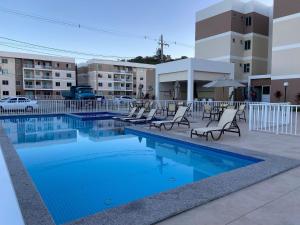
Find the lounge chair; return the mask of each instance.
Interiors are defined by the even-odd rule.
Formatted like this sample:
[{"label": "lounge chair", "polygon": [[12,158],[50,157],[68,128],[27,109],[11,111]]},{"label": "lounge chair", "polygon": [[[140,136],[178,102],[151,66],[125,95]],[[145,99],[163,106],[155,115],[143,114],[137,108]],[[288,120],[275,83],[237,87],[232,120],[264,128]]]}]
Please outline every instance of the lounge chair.
[{"label": "lounge chair", "polygon": [[141,108],[136,116],[136,117],[121,118],[120,120],[125,121],[129,121],[133,119],[141,119],[142,118],[145,111],[145,108]]},{"label": "lounge chair", "polygon": [[208,104],[205,104],[204,107],[202,118],[203,121],[206,117],[207,118],[211,120],[219,120],[220,112],[219,108],[215,106],[215,107],[212,106]]},{"label": "lounge chair", "polygon": [[176,113],[176,106],[177,108],[176,103],[168,103],[167,110],[167,117],[170,116],[174,116]]},{"label": "lounge chair", "polygon": [[[185,115],[189,109],[189,107],[187,107],[181,106],[177,111],[173,119],[172,120],[164,121],[155,121],[150,124],[150,128],[153,127],[159,128],[161,130],[162,126],[163,127],[167,130],[171,130],[175,124],[181,125],[185,125],[189,127],[190,127],[190,123],[186,117],[185,116]],[[166,126],[167,124],[171,125],[168,129]]]},{"label": "lounge chair", "polygon": [[237,115],[236,116],[238,117],[239,121],[244,120],[246,122],[247,122],[246,115],[246,106],[245,104],[241,104],[238,109]]},{"label": "lounge chair", "polygon": [[134,115],[137,109],[137,107],[133,107],[129,113],[130,114],[119,117],[113,117],[113,119],[117,119],[130,118],[134,118]]},{"label": "lounge chair", "polygon": [[[206,137],[206,141],[208,138],[209,134],[210,134],[213,140],[220,140],[221,136],[226,132],[238,133],[240,137],[241,136],[240,129],[237,124],[235,118],[236,118],[237,110],[233,109],[226,109],[222,115],[220,121],[219,121],[217,126],[213,127],[209,127],[209,125],[210,125],[212,121],[210,121],[210,123],[208,123],[207,127],[203,128],[193,129],[191,131],[191,139],[194,135],[202,137]],[[219,132],[219,135],[216,137],[212,134],[215,132]]]},{"label": "lounge chair", "polygon": [[133,123],[145,123],[152,122],[155,117],[155,115],[157,111],[157,109],[152,109],[148,114],[146,118],[142,119],[133,119],[128,121],[128,122]]}]

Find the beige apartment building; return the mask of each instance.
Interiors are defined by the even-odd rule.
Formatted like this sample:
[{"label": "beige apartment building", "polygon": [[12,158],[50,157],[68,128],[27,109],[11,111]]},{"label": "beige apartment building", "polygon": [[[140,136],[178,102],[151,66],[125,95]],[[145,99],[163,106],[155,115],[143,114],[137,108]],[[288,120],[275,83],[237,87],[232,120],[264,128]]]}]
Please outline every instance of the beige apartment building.
[{"label": "beige apartment building", "polygon": [[61,95],[61,91],[70,89],[70,87],[76,85],[76,72],[75,59],[63,57],[57,57],[23,53],[5,52],[0,52],[0,93],[0,98],[11,96],[25,96],[41,98],[47,98],[58,97]]},{"label": "beige apartment building", "polygon": [[286,101],[294,103],[300,104],[300,50],[300,1],[296,0],[275,0],[274,3],[273,37],[272,60],[271,92],[271,98],[273,102],[284,101],[286,96]]},{"label": "beige apartment building", "polygon": [[155,66],[153,65],[134,63],[120,61],[102,60],[95,59],[87,61],[87,63],[78,65],[78,85],[87,85],[91,86],[94,90],[96,95],[103,96],[130,96],[137,97],[144,96],[148,93],[152,97],[155,93]]},{"label": "beige apartment building", "polygon": [[210,60],[230,62],[235,64],[235,79],[247,83],[249,75],[264,74],[268,73],[269,46],[270,36],[270,22],[271,8],[256,1],[250,1],[246,2],[239,0],[224,0],[205,9],[198,11],[196,15],[196,35],[195,54],[196,58],[206,59]]}]

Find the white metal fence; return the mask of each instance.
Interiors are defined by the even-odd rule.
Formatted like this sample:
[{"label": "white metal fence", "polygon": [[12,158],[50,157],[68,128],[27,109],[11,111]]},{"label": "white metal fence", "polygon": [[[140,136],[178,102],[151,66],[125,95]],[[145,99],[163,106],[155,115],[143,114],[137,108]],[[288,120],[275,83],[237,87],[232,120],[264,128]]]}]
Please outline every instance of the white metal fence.
[{"label": "white metal fence", "polygon": [[94,100],[95,101],[87,100],[79,100],[81,101],[75,100],[38,100],[36,105],[21,106],[21,105],[18,106],[16,102],[14,106],[9,106],[4,109],[0,109],[0,116],[11,115],[30,115],[53,114],[79,113],[106,112],[118,112],[123,113],[128,111],[129,107],[129,103],[124,103],[120,104],[112,101],[108,101],[102,102]]},{"label": "white metal fence", "polygon": [[136,103],[124,102],[120,102],[113,100],[98,101],[96,100],[37,100],[37,104],[35,107],[17,106],[18,103],[16,103],[10,107],[2,110],[0,104],[0,115],[4,116],[7,115],[26,115],[49,114],[79,113],[90,112],[118,112],[123,113],[128,111],[132,105],[136,105],[140,107],[146,107],[146,102],[153,103],[147,105],[153,108],[159,108],[165,111],[167,110],[170,103],[176,103],[176,105],[186,105],[191,104],[191,115],[195,117],[202,116],[204,105],[208,104],[214,107],[219,107],[223,105],[229,106],[237,108],[242,104],[246,104],[247,108],[249,106],[249,102],[240,102],[218,101],[192,101],[194,102],[168,100],[154,101],[149,100],[137,101]]},{"label": "white metal fence", "polygon": [[295,135],[300,135],[300,106],[294,105],[284,104],[258,104],[250,104],[249,111],[249,131],[256,131],[267,132],[276,134]]}]

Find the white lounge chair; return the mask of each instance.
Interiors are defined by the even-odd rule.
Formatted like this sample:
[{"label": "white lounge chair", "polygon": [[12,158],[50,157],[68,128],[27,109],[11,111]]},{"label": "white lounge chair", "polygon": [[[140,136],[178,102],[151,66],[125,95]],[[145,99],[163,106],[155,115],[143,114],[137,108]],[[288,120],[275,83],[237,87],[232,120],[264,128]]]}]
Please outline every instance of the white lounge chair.
[{"label": "white lounge chair", "polygon": [[237,119],[238,117],[239,121],[244,120],[246,122],[247,122],[246,115],[246,106],[245,104],[241,104],[238,109],[237,115]]},{"label": "white lounge chair", "polygon": [[123,121],[129,121],[133,119],[141,119],[142,118],[145,111],[145,108],[141,108],[136,116],[137,117],[132,118],[134,117],[122,118],[120,119]]},{"label": "white lounge chair", "polygon": [[[219,122],[217,126],[213,127],[209,127],[212,121],[208,123],[207,127],[194,129],[191,130],[191,139],[194,135],[202,137],[206,137],[206,141],[208,138],[209,134],[210,134],[213,140],[219,140],[224,133],[227,132],[238,133],[240,137],[241,136],[240,129],[237,124],[235,118],[236,118],[237,110],[233,109],[226,109],[222,115]],[[219,134],[216,138],[213,134],[214,132],[218,132]]]},{"label": "white lounge chair", "polygon": [[[150,128],[153,127],[159,128],[161,130],[162,126],[163,127],[167,130],[171,130],[173,128],[174,124],[182,125],[186,125],[189,127],[190,127],[190,123],[186,117],[185,116],[189,109],[189,107],[188,107],[183,106],[179,107],[173,119],[172,120],[164,121],[155,121],[150,124]],[[168,129],[166,126],[167,124],[171,125]]]},{"label": "white lounge chair", "polygon": [[119,117],[113,117],[113,119],[117,119],[128,118],[134,118],[134,115],[137,109],[137,107],[133,107],[129,113],[130,114]]},{"label": "white lounge chair", "polygon": [[142,119],[135,119],[129,120],[129,122],[134,123],[147,123],[152,121],[155,117],[155,115],[157,111],[157,109],[152,109],[148,114],[146,118]]}]

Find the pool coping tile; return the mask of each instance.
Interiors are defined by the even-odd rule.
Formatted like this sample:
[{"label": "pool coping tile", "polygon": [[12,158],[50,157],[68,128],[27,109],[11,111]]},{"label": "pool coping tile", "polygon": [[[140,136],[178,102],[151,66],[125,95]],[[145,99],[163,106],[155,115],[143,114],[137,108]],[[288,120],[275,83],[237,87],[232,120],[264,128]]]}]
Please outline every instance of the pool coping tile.
[{"label": "pool coping tile", "polygon": [[[142,126],[126,127],[127,132],[141,132],[141,135],[152,135],[160,137],[164,137],[176,141],[181,141],[195,145],[224,150],[236,154],[243,155],[264,160],[255,164],[228,172],[215,176],[165,192],[148,197],[114,208],[67,223],[69,225],[143,225],[154,224],[171,217],[209,202],[245,188],[296,167],[300,166],[300,160],[296,160],[279,156],[271,155],[243,148],[222,145],[217,143],[201,142],[199,138],[195,139],[157,131],[158,130],[150,130]],[[15,149],[0,125],[0,142],[2,150],[11,178],[25,223],[32,225],[53,225],[54,221],[28,173],[24,167]]]}]

